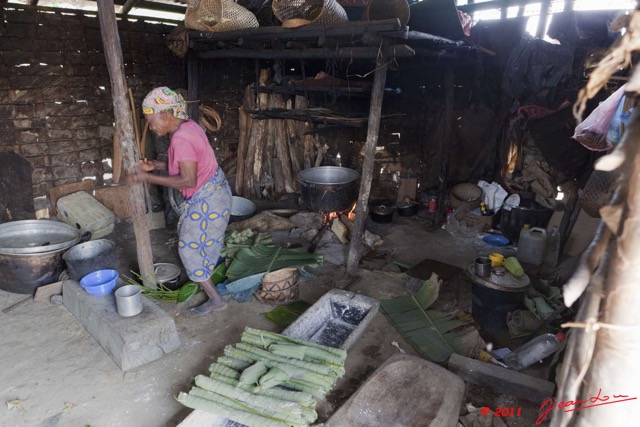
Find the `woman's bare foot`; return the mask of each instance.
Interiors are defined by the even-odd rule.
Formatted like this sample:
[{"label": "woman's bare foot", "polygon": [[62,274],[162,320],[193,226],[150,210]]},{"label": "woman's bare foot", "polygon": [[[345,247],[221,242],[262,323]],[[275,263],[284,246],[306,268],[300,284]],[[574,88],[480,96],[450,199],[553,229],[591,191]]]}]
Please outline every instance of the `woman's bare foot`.
[{"label": "woman's bare foot", "polygon": [[202,304],[196,307],[194,307],[188,310],[188,313],[196,315],[205,315],[214,312],[218,312],[226,310],[228,307],[228,303],[223,299],[216,300],[210,299]]}]

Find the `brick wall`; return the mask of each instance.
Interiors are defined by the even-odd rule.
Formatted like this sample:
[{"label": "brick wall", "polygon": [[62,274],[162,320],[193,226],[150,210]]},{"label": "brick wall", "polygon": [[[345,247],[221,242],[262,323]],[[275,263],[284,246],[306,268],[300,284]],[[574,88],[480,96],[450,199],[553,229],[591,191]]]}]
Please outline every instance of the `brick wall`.
[{"label": "brick wall", "polygon": [[[50,187],[83,180],[87,177],[95,177],[96,185],[104,184],[104,175],[111,172],[110,161],[112,155],[113,115],[110,81],[102,47],[102,40],[97,17],[69,11],[54,11],[42,9],[4,7],[4,23],[0,28],[0,152],[15,152],[27,157],[33,168],[33,188],[35,196],[47,195]],[[174,28],[170,25],[132,21],[118,21],[128,87],[132,88],[138,107],[148,91],[155,86],[186,87],[184,62],[172,54],[164,45],[164,36]]]}]

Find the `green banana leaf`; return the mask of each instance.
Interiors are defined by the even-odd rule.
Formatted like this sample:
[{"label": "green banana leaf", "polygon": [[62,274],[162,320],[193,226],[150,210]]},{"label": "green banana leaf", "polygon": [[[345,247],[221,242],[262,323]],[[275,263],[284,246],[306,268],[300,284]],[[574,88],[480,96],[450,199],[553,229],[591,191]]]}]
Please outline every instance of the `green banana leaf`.
[{"label": "green banana leaf", "polygon": [[277,325],[283,327],[287,327],[292,323],[305,311],[312,305],[302,300],[299,300],[291,303],[279,306],[268,312],[263,315]]},{"label": "green banana leaf", "polygon": [[230,265],[226,273],[229,280],[232,281],[258,273],[275,271],[283,268],[314,264],[319,264],[323,262],[323,256],[280,247],[273,245],[258,244],[250,248],[243,248],[238,251],[235,258]]},{"label": "green banana leaf", "polygon": [[437,363],[445,363],[453,352],[469,356],[460,339],[463,334],[458,334],[455,330],[469,324],[458,319],[453,315],[433,310],[426,310],[434,300],[433,295],[434,287],[422,286],[417,295],[384,300],[380,302],[381,309],[390,322],[410,345],[423,357]]},{"label": "green banana leaf", "polygon": [[180,289],[179,293],[177,297],[177,301],[178,303],[186,301],[194,295],[201,291],[200,286],[194,282],[190,282],[183,285]]}]

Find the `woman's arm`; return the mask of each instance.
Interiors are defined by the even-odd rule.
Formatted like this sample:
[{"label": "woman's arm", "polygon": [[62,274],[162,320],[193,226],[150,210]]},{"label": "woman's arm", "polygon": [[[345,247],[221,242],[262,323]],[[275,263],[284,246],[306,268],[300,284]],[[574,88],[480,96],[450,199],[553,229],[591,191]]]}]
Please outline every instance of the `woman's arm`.
[{"label": "woman's arm", "polygon": [[147,182],[151,184],[162,185],[179,189],[195,187],[197,182],[197,162],[178,162],[180,172],[178,175],[170,176],[164,176],[151,174],[140,170],[127,176],[127,181],[131,183],[140,182]]}]

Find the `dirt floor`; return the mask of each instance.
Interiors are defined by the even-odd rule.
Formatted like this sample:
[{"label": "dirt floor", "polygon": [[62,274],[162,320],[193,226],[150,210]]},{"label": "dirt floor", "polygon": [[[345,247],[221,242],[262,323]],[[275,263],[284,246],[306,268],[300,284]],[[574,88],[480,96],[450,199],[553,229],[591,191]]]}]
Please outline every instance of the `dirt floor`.
[{"label": "dirt floor", "polygon": [[[273,308],[254,300],[247,303],[231,302],[228,310],[219,314],[199,317],[178,313],[182,307],[164,303],[162,307],[174,316],[182,344],[179,349],[135,370],[123,373],[108,355],[63,306],[44,302],[28,302],[7,313],[0,313],[0,359],[6,364],[0,373],[0,398],[9,403],[0,409],[2,426],[89,426],[93,427],[122,426],[142,427],[175,426],[191,412],[177,403],[173,396],[180,391],[188,391],[191,379],[198,374],[207,372],[207,367],[221,354],[225,345],[237,342],[245,325],[280,332],[263,314]],[[349,290],[378,299],[383,299],[407,294],[405,287],[406,278],[392,261],[412,266],[427,257],[465,269],[477,255],[485,255],[496,250],[478,238],[455,239],[442,229],[430,230],[422,216],[411,218],[394,217],[392,224],[376,224],[367,219],[366,228],[384,237],[385,242],[377,251],[366,256],[358,273],[360,279],[351,283]],[[409,354],[416,354],[379,312],[365,333],[350,351],[346,366],[346,375],[337,383],[333,392],[318,406],[319,422],[325,421],[363,382],[384,361],[399,350],[391,344],[395,341]],[[339,260],[344,260],[348,247],[332,244],[317,251],[326,254],[325,263],[314,272],[316,277],[302,277],[299,282],[301,299],[312,303],[333,287],[342,287],[351,282]],[[475,385],[468,385],[464,402],[479,407],[522,407],[521,418],[503,418],[509,427],[532,426],[538,413],[536,405],[501,395]],[[119,222],[109,238],[119,244],[120,272],[126,275],[136,264],[133,230],[128,222]],[[175,228],[151,231],[155,262],[178,262]],[[471,305],[471,283],[462,279],[442,291],[441,303],[453,308],[469,309]],[[0,290],[0,308],[8,307],[25,297]]]}]

